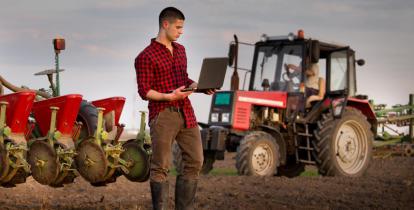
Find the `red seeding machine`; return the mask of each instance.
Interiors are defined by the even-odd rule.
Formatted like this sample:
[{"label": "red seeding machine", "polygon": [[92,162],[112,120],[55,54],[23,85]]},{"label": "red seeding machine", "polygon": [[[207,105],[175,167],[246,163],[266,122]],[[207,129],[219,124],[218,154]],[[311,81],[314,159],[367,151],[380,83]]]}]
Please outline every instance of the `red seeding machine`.
[{"label": "red seeding machine", "polygon": [[[132,139],[125,142],[119,141],[125,125],[119,123],[125,101],[125,97],[113,97],[89,102],[83,99],[81,94],[74,94],[60,95],[59,74],[63,70],[59,68],[59,52],[65,49],[65,40],[58,38],[53,41],[55,50],[56,69],[48,70],[35,74],[39,75],[47,75],[50,83],[50,90],[34,90],[18,87],[13,85],[0,76],[0,184],[5,187],[11,187],[26,181],[27,176],[32,176],[37,182],[54,187],[59,187],[73,182],[76,177],[80,175],[94,186],[101,186],[115,181],[118,176],[125,175],[130,181],[143,182],[149,178],[149,161],[151,153],[150,140],[145,132],[145,113],[141,117],[141,129],[136,139]],[[4,94],[3,86],[15,93]]]}]

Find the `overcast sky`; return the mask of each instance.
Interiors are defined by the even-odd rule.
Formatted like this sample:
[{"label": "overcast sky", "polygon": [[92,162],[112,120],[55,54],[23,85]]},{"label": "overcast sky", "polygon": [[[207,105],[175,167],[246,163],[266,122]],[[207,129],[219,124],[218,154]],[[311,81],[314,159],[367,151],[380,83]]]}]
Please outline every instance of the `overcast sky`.
[{"label": "overcast sky", "polygon": [[[203,57],[226,56],[229,42],[233,40],[233,34],[237,34],[241,41],[254,43],[259,40],[261,34],[276,35],[283,35],[303,29],[306,36],[315,37],[325,41],[333,41],[351,46],[356,52],[356,57],[366,59],[366,65],[357,69],[358,85],[358,93],[368,95],[379,103],[386,103],[390,105],[398,103],[404,104],[408,103],[408,94],[414,92],[413,43],[412,39],[414,32],[414,0],[363,0],[338,1],[340,0],[286,1],[271,0],[255,1],[230,0],[226,1],[211,0],[195,1],[91,0],[87,1],[79,0],[64,1],[56,0],[26,0],[12,1],[0,0],[0,75],[15,84],[36,88],[47,87],[47,77],[32,76],[37,72],[54,67],[54,59],[52,39],[58,35],[66,39],[66,50],[61,53],[61,65],[66,71],[61,74],[61,90],[62,94],[81,93],[85,99],[94,100],[112,96],[123,96],[128,99],[121,120],[130,128],[139,127],[138,110],[147,110],[147,103],[138,98],[134,66],[135,57],[150,41],[158,33],[158,14],[164,7],[174,6],[182,10],[186,17],[184,34],[178,41],[186,46],[189,76],[197,81]],[[192,94],[191,99],[199,121],[206,121],[211,100],[210,96]],[[251,68],[250,48],[244,48],[242,66]],[[228,88],[232,69],[227,72],[224,89]]]}]

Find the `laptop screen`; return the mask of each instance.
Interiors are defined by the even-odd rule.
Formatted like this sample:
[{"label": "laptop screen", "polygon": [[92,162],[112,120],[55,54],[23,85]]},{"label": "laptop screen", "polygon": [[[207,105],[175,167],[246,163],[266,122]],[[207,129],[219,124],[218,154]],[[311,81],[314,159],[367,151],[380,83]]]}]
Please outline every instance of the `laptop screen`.
[{"label": "laptop screen", "polygon": [[228,57],[220,57],[218,58],[204,58],[203,62],[197,88],[198,90],[213,89],[219,89],[222,87],[224,80],[228,62]]}]

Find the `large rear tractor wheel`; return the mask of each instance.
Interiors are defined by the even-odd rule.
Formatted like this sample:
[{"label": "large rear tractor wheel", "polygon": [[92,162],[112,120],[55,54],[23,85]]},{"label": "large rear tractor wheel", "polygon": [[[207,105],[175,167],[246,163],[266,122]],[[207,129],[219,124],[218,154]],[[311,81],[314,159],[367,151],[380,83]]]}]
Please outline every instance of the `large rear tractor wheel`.
[{"label": "large rear tractor wheel", "polygon": [[[173,158],[173,163],[176,169],[177,173],[178,174],[182,174],[183,167],[182,158],[182,153],[177,143],[175,142],[174,141],[172,150]],[[201,174],[206,175],[213,169],[213,165],[215,161],[215,153],[213,152],[208,151],[204,151],[204,158],[203,165],[200,172]]]},{"label": "large rear tractor wheel", "polygon": [[277,172],[277,168],[280,163],[280,158],[279,147],[274,138],[269,134],[265,132],[261,131],[254,131],[244,137],[241,141],[237,151],[236,160],[236,167],[239,175],[262,176],[274,176]]},{"label": "large rear tractor wheel", "polygon": [[370,125],[363,114],[357,109],[347,107],[344,111],[341,119],[334,119],[331,113],[324,114],[322,118],[318,123],[318,129],[315,131],[316,141],[314,141],[315,157],[318,167],[319,173],[328,176],[336,176],[357,177],[362,176],[367,169],[372,158],[372,151],[373,135],[370,129]]}]

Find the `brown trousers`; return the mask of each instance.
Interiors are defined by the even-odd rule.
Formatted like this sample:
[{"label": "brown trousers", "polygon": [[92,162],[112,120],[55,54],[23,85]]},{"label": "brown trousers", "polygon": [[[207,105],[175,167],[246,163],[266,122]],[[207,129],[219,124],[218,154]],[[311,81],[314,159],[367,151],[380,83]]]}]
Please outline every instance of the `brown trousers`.
[{"label": "brown trousers", "polygon": [[203,163],[203,152],[200,132],[198,127],[190,128],[185,128],[185,122],[182,113],[167,108],[159,113],[150,123],[150,132],[152,143],[152,153],[150,177],[150,181],[157,182],[161,182],[166,181],[171,163],[172,153],[172,145],[175,139],[182,152],[182,158],[183,170],[181,175],[183,179],[189,180],[193,179],[197,179]]}]

